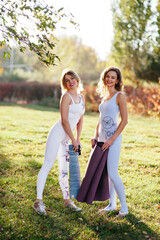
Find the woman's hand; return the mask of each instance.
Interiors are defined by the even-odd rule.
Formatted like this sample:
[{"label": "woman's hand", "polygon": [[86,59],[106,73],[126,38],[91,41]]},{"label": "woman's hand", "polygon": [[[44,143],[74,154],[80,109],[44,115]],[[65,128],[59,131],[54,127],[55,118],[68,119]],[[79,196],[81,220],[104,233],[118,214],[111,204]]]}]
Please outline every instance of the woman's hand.
[{"label": "woman's hand", "polygon": [[74,147],[73,148],[73,149],[75,153],[77,149],[78,151],[78,141],[74,139],[73,138],[72,143]]},{"label": "woman's hand", "polygon": [[92,149],[95,145],[95,143],[96,139],[94,138],[92,140],[91,138],[91,143]]},{"label": "woman's hand", "polygon": [[108,149],[112,144],[114,141],[111,137],[110,139],[109,139],[105,142],[104,143],[102,147],[103,152],[104,151]]}]

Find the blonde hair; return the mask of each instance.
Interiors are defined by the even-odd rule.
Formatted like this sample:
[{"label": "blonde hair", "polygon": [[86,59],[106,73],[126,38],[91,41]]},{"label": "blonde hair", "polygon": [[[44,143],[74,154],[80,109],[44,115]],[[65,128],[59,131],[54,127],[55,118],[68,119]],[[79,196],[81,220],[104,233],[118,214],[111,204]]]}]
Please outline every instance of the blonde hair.
[{"label": "blonde hair", "polygon": [[83,86],[81,82],[81,80],[77,73],[72,70],[68,69],[64,69],[61,76],[61,85],[62,93],[64,93],[68,90],[67,89],[65,78],[66,75],[69,75],[76,79],[78,84],[78,92],[79,94],[82,90],[83,92]]},{"label": "blonde hair", "polygon": [[115,89],[119,91],[122,91],[123,85],[122,77],[121,72],[117,67],[111,67],[104,69],[102,73],[101,74],[100,79],[98,83],[97,93],[99,94],[101,98],[104,98],[106,95],[108,91],[106,86],[105,83],[105,78],[108,72],[113,71],[117,73],[117,78],[118,82],[115,86]]}]

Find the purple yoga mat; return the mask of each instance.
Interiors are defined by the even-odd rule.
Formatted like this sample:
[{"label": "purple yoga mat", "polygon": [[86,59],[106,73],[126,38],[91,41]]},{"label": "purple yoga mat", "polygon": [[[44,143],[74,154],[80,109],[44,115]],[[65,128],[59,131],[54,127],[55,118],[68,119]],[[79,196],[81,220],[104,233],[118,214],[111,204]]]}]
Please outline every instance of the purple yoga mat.
[{"label": "purple yoga mat", "polygon": [[93,201],[104,201],[108,199],[109,199],[109,183],[107,171],[107,160],[109,148],[105,151],[102,150],[101,147],[103,144],[102,142],[101,144],[97,142],[90,156],[89,162],[85,176],[83,180],[76,199],[80,202],[85,202],[88,204],[92,204]]}]

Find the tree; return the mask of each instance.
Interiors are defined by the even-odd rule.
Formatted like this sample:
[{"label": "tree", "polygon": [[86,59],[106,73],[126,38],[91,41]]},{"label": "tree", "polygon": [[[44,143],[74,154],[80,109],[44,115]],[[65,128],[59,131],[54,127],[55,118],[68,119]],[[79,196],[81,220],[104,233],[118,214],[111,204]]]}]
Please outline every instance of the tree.
[{"label": "tree", "polygon": [[[17,48],[12,49],[14,53],[13,52],[12,57],[14,54],[14,61],[12,69],[7,67],[11,64],[8,59],[3,60],[3,66],[6,67],[4,73],[1,78],[0,81],[6,81],[14,77],[14,82],[16,77],[21,81],[28,81],[51,82],[59,82],[62,72],[64,68],[70,68],[77,72],[80,76],[84,84],[96,83],[100,76],[100,74],[106,65],[106,61],[99,61],[97,56],[95,50],[90,47],[84,45],[81,40],[77,37],[72,36],[72,37],[61,36],[58,43],[55,48],[55,51],[61,60],[60,61],[56,60],[55,61],[56,66],[47,66],[40,61],[35,53],[30,51],[25,51],[25,53],[21,53]],[[6,49],[4,47],[3,51],[0,49],[0,57]]]},{"label": "tree", "polygon": [[71,37],[61,37],[60,40],[59,44],[57,46],[57,53],[61,60],[57,68],[57,74],[59,77],[61,73],[64,68],[71,68],[75,70],[79,75],[84,83],[88,84],[92,81],[94,81],[98,79],[101,71],[103,70],[98,65],[98,58],[96,53],[94,49],[83,44],[82,43],[81,39],[73,36]]},{"label": "tree", "polygon": [[159,20],[159,11],[160,5],[158,0],[157,8],[153,9],[154,0],[132,0],[134,1],[126,0],[112,0],[113,21],[114,29],[114,39],[112,47],[114,57],[121,67],[130,71],[134,71],[136,78],[146,79],[152,81],[158,81],[158,77],[160,76],[160,60],[159,58],[160,54],[159,50],[160,44],[159,39],[160,35]]},{"label": "tree", "polygon": [[[3,74],[4,70],[4,69],[1,65],[1,58],[0,61],[0,76]],[[0,47],[0,51],[2,48],[4,47]]]},{"label": "tree", "polygon": [[[72,24],[77,25],[73,20],[73,15],[71,14],[68,15],[65,13],[63,7],[57,10],[52,6],[47,4],[42,0],[6,0],[1,0],[0,5],[0,31],[2,34],[2,39],[0,42],[0,46],[7,46],[10,48],[12,47],[11,40],[18,44],[21,52],[24,52],[28,48],[32,51],[36,53],[39,59],[47,65],[55,65],[55,59],[59,59],[57,55],[54,52],[55,47],[56,43],[56,39],[53,34],[56,27],[58,23],[65,19],[69,20]],[[3,58],[10,57],[9,51],[5,51],[3,57]]]}]

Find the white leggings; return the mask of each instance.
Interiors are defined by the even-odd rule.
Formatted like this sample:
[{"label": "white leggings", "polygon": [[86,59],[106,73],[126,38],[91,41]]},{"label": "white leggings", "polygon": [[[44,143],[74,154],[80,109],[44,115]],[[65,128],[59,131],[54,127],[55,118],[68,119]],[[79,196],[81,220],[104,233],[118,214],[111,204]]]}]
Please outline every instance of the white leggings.
[{"label": "white leggings", "polygon": [[56,127],[55,125],[54,125],[49,133],[47,140],[45,152],[44,161],[43,165],[39,172],[37,180],[37,199],[42,199],[44,187],[48,174],[52,167],[56,159],[56,157],[58,157],[59,175],[59,182],[62,192],[64,200],[65,199],[69,199],[69,191],[68,180],[69,160],[69,140],[70,140],[66,135],[60,123],[57,123]]},{"label": "white leggings", "polygon": [[113,208],[117,207],[116,206],[116,192],[118,196],[121,203],[121,210],[125,212],[129,212],[128,211],[125,194],[124,186],[122,181],[118,173],[118,168],[120,155],[121,147],[122,136],[120,134],[113,144],[109,147],[109,151],[108,155],[107,164],[108,170],[110,190],[110,203]]}]

